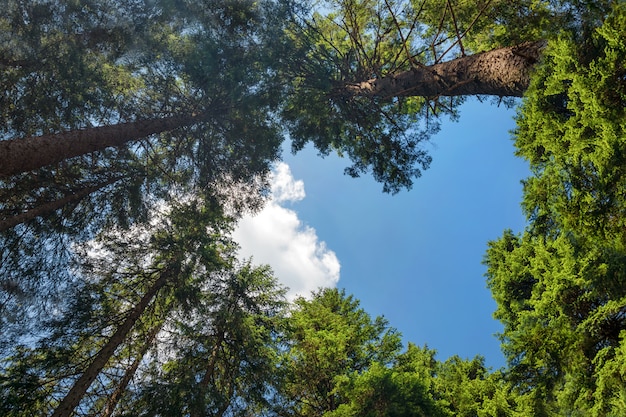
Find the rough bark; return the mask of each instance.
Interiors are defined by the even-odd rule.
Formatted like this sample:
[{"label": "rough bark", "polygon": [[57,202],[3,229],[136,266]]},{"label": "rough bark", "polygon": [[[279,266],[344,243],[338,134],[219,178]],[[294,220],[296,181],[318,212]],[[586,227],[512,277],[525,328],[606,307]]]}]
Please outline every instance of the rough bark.
[{"label": "rough bark", "polygon": [[342,88],[348,95],[387,98],[405,96],[435,97],[440,96],[483,95],[521,97],[528,87],[532,68],[539,59],[545,44],[544,40],[526,43],[511,47],[505,47],[428,66],[415,67],[410,70],[394,74],[381,78],[343,86]]},{"label": "rough bark", "polygon": [[205,119],[204,115],[180,115],[161,118],[142,120],[118,124],[76,130],[55,134],[0,141],[0,178],[26,172],[56,163],[66,159],[86,154],[111,147],[118,147],[132,141],[144,138],[151,135],[168,131],[196,123]]},{"label": "rough bark", "polygon": [[22,213],[0,220],[0,233],[16,226],[34,219],[38,217],[46,215],[64,207],[65,205],[79,201],[92,193],[120,180],[120,178],[115,178],[90,187],[84,188],[76,192],[54,201],[44,203]]},{"label": "rough bark", "polygon": [[160,289],[164,287],[167,282],[171,280],[175,273],[174,268],[167,268],[160,273],[158,278],[152,285],[141,299],[131,310],[124,321],[95,356],[89,366],[77,380],[55,410],[51,417],[70,417],[92,383],[113,355],[117,349],[126,339],[136,322],[154,298]]}]

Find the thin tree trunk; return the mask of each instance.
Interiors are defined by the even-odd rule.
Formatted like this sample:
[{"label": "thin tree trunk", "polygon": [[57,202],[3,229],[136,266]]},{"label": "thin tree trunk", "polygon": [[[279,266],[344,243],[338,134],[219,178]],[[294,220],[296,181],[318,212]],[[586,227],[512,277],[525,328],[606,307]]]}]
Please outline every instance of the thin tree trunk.
[{"label": "thin tree trunk", "polygon": [[124,392],[125,392],[131,380],[134,376],[143,358],[162,327],[164,323],[160,323],[152,328],[147,337],[144,344],[136,356],[135,359],[129,368],[127,368],[122,378],[119,382],[116,388],[109,398],[100,417],[110,417],[115,409]]},{"label": "thin tree trunk", "polygon": [[215,415],[217,417],[222,417],[225,413],[230,405],[231,404],[234,393],[234,388],[235,388],[233,379],[227,382],[228,390],[228,397],[224,404],[218,410]]},{"label": "thin tree trunk", "polygon": [[214,372],[218,354],[223,342],[225,338],[225,331],[221,331],[215,344],[212,349],[206,369],[202,379],[199,384],[203,389],[207,387]]},{"label": "thin tree trunk", "polygon": [[135,323],[140,317],[161,288],[171,279],[175,272],[172,268],[169,267],[160,273],[159,277],[148,290],[139,302],[129,313],[124,321],[101,349],[95,356],[89,366],[75,383],[60,403],[52,415],[52,417],[70,417],[92,383],[113,355],[116,350],[124,341],[132,329]]},{"label": "thin tree trunk", "polygon": [[535,64],[540,58],[545,41],[536,41],[509,47],[501,48],[428,66],[416,67],[409,70],[377,79],[373,79],[358,83],[346,85],[340,88],[344,95],[387,98],[405,96],[436,97],[441,96],[485,95],[521,97],[529,86],[531,72]]},{"label": "thin tree trunk", "polygon": [[122,178],[115,178],[94,186],[84,188],[76,192],[54,201],[44,203],[22,213],[0,220],[0,232],[4,231],[31,220],[44,215],[49,214],[63,207],[68,204],[79,201],[90,194],[103,188],[121,179]]},{"label": "thin tree trunk", "polygon": [[0,178],[30,171],[74,157],[105,149],[109,147],[118,147],[132,141],[144,138],[150,135],[164,132],[196,123],[205,119],[207,114],[199,115],[182,115],[153,119],[141,120],[113,125],[82,129],[55,134],[0,141]]},{"label": "thin tree trunk", "polygon": [[[220,349],[225,338],[225,331],[220,329],[217,340],[213,346],[204,374],[201,380],[198,385],[201,397],[204,397],[208,386],[213,375],[215,370],[215,367]],[[191,417],[200,417],[200,414],[198,414],[198,410],[193,410],[189,413]],[[204,398],[201,398],[201,402],[199,404],[204,404]]]}]

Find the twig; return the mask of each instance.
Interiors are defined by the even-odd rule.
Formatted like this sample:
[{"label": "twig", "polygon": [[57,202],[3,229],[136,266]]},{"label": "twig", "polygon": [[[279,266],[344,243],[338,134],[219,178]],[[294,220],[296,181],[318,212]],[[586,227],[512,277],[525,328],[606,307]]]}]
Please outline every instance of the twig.
[{"label": "twig", "polygon": [[455,15],[453,9],[452,4],[451,6],[450,0],[447,0],[448,7],[450,11],[453,23],[457,37],[457,41],[461,50],[462,56],[465,56],[465,52],[461,41],[461,35],[460,35]]}]

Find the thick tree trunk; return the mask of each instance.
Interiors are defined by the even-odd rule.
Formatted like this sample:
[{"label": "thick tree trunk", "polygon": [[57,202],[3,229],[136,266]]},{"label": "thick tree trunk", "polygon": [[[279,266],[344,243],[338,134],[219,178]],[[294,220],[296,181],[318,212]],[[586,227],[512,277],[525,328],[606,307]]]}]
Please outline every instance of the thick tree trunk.
[{"label": "thick tree trunk", "polygon": [[45,203],[19,214],[0,220],[0,233],[16,226],[34,219],[37,217],[44,216],[64,207],[65,205],[79,201],[90,194],[103,188],[121,179],[122,178],[115,178],[96,185],[91,187],[87,187],[57,200]]},{"label": "thick tree trunk", "polygon": [[184,126],[193,124],[203,120],[203,115],[180,115],[155,119],[140,120],[126,123],[76,130],[55,134],[0,141],[0,178],[26,172],[59,162],[66,159],[86,154],[111,147],[118,147],[132,141],[144,138],[150,135],[169,131]]},{"label": "thick tree trunk", "polygon": [[101,349],[95,356],[90,364],[63,399],[58,406],[51,417],[70,417],[92,383],[113,355],[116,350],[126,339],[136,322],[154,298],[160,289],[163,288],[176,272],[171,268],[167,268],[160,273],[159,278],[155,281],[142,298],[133,308],[129,313],[124,321]]},{"label": "thick tree trunk", "polygon": [[528,87],[533,66],[539,60],[545,41],[538,41],[493,50],[440,63],[430,66],[418,67],[385,77],[347,85],[342,88],[348,95],[387,98],[405,96],[418,96],[427,97],[473,95],[491,95],[503,97],[508,96],[521,97]]}]

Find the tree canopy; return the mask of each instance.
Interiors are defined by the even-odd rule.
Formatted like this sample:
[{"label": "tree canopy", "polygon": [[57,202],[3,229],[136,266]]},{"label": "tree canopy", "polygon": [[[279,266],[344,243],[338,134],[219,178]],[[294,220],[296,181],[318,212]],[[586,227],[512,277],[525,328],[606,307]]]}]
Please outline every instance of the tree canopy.
[{"label": "tree canopy", "polygon": [[624,128],[624,37],[626,9],[618,4],[589,42],[580,44],[565,35],[550,44],[520,110],[515,134],[518,153],[529,161],[534,175],[525,181],[523,206],[530,222],[528,230],[518,237],[507,231],[498,241],[491,243],[487,255],[488,281],[498,305],[496,316],[505,326],[501,337],[510,368],[510,378],[527,399],[530,414],[545,415],[578,411],[590,415],[619,415],[623,413],[623,374],[615,371],[623,366],[621,353],[625,328],[624,315],[624,231],[621,213],[624,203],[622,199]]},{"label": "tree canopy", "polygon": [[[0,11],[0,302],[0,413],[7,416],[428,416],[620,416],[626,413],[626,256],[625,211],[626,6],[619,1],[389,0],[330,0],[312,4],[288,0],[8,1]],[[321,289],[289,303],[270,268],[239,259],[230,232],[243,213],[259,210],[268,194],[268,174],[287,137],[296,152],[311,142],[323,156],[333,151],[350,159],[349,176],[371,173],[391,194],[408,187],[432,161],[422,145],[439,127],[440,117],[458,118],[458,105],[473,95],[517,106],[516,154],[529,162],[533,175],[524,181],[523,207],[529,226],[521,235],[508,231],[489,244],[485,259],[487,283],[498,305],[494,316],[505,326],[500,337],[508,365],[499,371],[486,368],[482,357],[437,359],[435,350],[402,343],[401,335],[382,317],[371,318],[354,297],[339,289]]]}]

